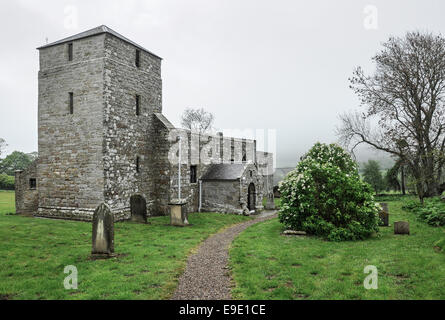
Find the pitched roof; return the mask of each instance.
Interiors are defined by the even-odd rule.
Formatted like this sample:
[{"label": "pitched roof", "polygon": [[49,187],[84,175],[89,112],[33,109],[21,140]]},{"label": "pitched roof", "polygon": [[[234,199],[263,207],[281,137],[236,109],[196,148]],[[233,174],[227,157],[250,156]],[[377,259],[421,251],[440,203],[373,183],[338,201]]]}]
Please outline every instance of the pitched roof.
[{"label": "pitched roof", "polygon": [[168,129],[171,130],[175,129],[174,125],[161,113],[154,113],[155,117]]},{"label": "pitched roof", "polygon": [[97,27],[80,33],[60,40],[41,46],[37,48],[38,50],[49,47],[76,40],[105,33],[110,34],[126,42],[133,45],[138,48],[162,60],[162,58],[146,49],[118,33],[113,30],[105,25],[102,25]]},{"label": "pitched roof", "polygon": [[240,179],[245,170],[246,166],[245,164],[232,163],[232,164],[211,164],[205,173],[200,180],[236,180]]}]

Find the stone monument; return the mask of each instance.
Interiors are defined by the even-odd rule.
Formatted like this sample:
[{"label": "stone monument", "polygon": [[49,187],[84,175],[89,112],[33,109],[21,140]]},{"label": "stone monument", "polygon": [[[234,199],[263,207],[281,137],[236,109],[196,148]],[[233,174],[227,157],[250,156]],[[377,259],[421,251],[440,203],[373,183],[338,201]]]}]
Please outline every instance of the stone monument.
[{"label": "stone monument", "polygon": [[382,222],[382,226],[389,226],[389,213],[388,204],[386,203],[380,203],[380,204],[382,208],[383,209],[379,212],[379,216]]},{"label": "stone monument", "polygon": [[173,200],[169,203],[170,209],[171,225],[178,226],[184,226],[189,225],[188,219],[188,215],[186,206],[187,202],[184,200]]},{"label": "stone monument", "polygon": [[93,216],[92,241],[92,255],[107,256],[111,256],[114,252],[114,217],[108,205],[102,202],[96,209]]},{"label": "stone monument", "polygon": [[273,192],[271,192],[267,195],[265,209],[268,210],[275,210],[275,207],[274,196]]},{"label": "stone monument", "polygon": [[409,235],[410,233],[409,226],[409,222],[403,221],[397,221],[399,222],[394,222],[394,233],[397,234],[405,234]]},{"label": "stone monument", "polygon": [[144,198],[140,195],[135,195],[130,198],[130,204],[131,216],[130,220],[136,222],[143,223],[147,223],[147,213],[146,202]]}]

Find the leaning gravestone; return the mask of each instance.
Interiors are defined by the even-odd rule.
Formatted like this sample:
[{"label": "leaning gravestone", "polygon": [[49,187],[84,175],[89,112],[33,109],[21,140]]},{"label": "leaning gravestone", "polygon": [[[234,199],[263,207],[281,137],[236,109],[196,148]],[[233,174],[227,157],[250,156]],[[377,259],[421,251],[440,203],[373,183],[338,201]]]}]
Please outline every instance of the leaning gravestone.
[{"label": "leaning gravestone", "polygon": [[146,202],[144,198],[139,195],[135,195],[130,198],[130,204],[131,216],[130,220],[136,222],[143,223],[147,223],[147,215]]},{"label": "leaning gravestone", "polygon": [[92,255],[111,255],[114,251],[114,217],[108,205],[102,202],[96,209],[93,216],[92,243]]},{"label": "leaning gravestone", "polygon": [[383,209],[379,212],[379,216],[382,222],[382,225],[385,226],[389,226],[389,213],[388,204],[386,203],[380,203],[380,204],[382,208]]},{"label": "leaning gravestone", "polygon": [[409,222],[401,221],[397,221],[399,222],[394,222],[394,233],[397,234],[405,234],[409,235],[410,233],[409,226]]}]

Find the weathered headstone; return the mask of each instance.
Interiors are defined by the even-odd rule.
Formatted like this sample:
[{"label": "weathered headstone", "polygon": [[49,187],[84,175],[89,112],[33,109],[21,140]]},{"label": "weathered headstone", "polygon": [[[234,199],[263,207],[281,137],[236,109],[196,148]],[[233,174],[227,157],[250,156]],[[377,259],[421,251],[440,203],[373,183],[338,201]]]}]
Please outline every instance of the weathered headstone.
[{"label": "weathered headstone", "polygon": [[383,209],[379,212],[379,216],[382,222],[382,226],[389,226],[389,213],[388,204],[386,203],[380,203],[380,204],[382,208]]},{"label": "weathered headstone", "polygon": [[186,209],[187,202],[184,200],[174,200],[169,203],[170,209],[171,225],[178,226],[184,226],[189,225],[188,218],[187,207]]},{"label": "weathered headstone", "polygon": [[140,195],[135,195],[130,198],[130,204],[131,216],[130,220],[136,222],[143,223],[147,223],[147,217],[146,200]]},{"label": "weathered headstone", "polygon": [[267,195],[265,209],[270,210],[274,210],[275,208],[274,195],[272,192]]},{"label": "weathered headstone", "polygon": [[394,233],[397,234],[405,234],[409,235],[410,233],[409,226],[409,222],[401,221],[397,221],[399,222],[394,222]]},{"label": "weathered headstone", "polygon": [[114,251],[114,217],[108,205],[102,202],[96,209],[93,216],[92,243],[92,255],[111,255]]}]

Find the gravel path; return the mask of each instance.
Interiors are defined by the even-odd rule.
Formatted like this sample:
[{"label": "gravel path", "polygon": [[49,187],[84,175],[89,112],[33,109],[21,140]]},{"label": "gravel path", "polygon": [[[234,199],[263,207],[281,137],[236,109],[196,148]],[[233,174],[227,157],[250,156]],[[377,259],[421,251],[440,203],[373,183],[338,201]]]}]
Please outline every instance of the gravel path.
[{"label": "gravel path", "polygon": [[230,288],[230,276],[228,270],[228,259],[229,255],[228,250],[231,243],[237,235],[251,225],[270,219],[276,216],[276,211],[268,211],[258,215],[255,219],[235,225],[206,239],[199,248],[197,253],[189,257],[185,271],[180,278],[178,287],[171,300],[205,300],[209,299],[214,300],[226,300],[231,299]]}]

